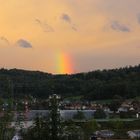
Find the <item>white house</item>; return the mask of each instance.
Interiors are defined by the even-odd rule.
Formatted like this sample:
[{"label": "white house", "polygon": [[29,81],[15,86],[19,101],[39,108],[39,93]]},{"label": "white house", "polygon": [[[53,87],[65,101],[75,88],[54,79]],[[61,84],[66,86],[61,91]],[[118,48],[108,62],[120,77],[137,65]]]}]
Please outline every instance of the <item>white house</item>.
[{"label": "white house", "polygon": [[118,109],[118,113],[123,112],[128,112],[129,108],[128,110],[128,107],[121,107]]},{"label": "white house", "polygon": [[114,136],[114,132],[109,130],[99,130],[101,131],[96,131],[95,134],[100,137],[105,138],[109,138],[113,136]]},{"label": "white house", "polygon": [[14,140],[23,140],[21,136],[16,135],[11,139]]},{"label": "white house", "polygon": [[131,131],[128,131],[127,133],[129,137],[133,139],[136,138],[140,138],[140,130],[135,130]]}]

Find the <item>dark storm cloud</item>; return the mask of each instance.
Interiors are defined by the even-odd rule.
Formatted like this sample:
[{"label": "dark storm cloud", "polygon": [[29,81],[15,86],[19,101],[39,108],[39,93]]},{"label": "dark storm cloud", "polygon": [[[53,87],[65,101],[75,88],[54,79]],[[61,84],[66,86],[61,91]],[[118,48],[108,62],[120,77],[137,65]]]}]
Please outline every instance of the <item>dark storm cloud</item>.
[{"label": "dark storm cloud", "polygon": [[110,26],[111,28],[111,29],[122,32],[130,32],[131,31],[129,27],[126,25],[122,24],[117,21],[113,21]]},{"label": "dark storm cloud", "polygon": [[32,46],[30,42],[23,39],[19,39],[17,42],[18,46],[22,47],[23,48],[32,48]]},{"label": "dark storm cloud", "polygon": [[42,20],[36,19],[35,18],[35,22],[42,28],[44,32],[54,32],[54,30],[50,25],[46,23],[41,21]]}]

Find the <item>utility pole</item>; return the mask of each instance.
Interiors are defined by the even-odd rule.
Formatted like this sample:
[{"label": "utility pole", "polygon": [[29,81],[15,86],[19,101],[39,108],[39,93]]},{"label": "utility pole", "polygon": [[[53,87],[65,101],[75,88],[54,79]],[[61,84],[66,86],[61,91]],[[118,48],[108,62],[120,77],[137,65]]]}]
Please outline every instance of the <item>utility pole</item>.
[{"label": "utility pole", "polygon": [[60,132],[61,134],[60,129],[61,129],[60,126],[60,113],[59,106],[60,96],[59,96],[55,94],[53,94],[53,95],[49,97],[49,111],[50,109],[49,118],[49,124],[50,136],[50,140],[60,140]]}]

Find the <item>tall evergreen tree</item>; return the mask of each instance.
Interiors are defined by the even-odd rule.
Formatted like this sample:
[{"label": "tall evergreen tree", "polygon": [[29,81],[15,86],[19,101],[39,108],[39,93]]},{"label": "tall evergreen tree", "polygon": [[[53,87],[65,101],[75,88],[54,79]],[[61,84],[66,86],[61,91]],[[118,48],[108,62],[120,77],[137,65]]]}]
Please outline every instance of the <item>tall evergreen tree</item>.
[{"label": "tall evergreen tree", "polygon": [[50,140],[59,140],[61,139],[61,135],[60,120],[60,116],[59,105],[60,97],[57,95],[55,94],[49,97],[49,103],[50,111],[49,120],[50,136]]}]

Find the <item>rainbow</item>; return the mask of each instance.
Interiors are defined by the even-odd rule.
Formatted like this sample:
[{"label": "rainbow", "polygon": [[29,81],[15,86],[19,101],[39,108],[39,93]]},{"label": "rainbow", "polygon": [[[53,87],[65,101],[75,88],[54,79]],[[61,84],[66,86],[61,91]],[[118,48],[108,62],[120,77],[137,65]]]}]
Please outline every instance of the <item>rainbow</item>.
[{"label": "rainbow", "polygon": [[57,72],[57,73],[62,74],[72,74],[74,72],[73,69],[73,63],[71,62],[73,62],[69,54],[65,52],[61,52],[63,51],[59,52],[58,51],[56,59],[57,63],[57,68],[56,66]]}]

